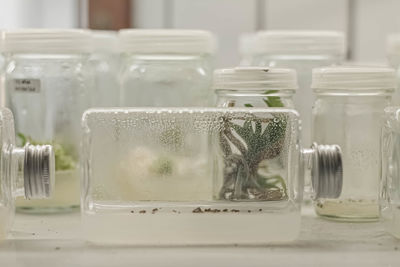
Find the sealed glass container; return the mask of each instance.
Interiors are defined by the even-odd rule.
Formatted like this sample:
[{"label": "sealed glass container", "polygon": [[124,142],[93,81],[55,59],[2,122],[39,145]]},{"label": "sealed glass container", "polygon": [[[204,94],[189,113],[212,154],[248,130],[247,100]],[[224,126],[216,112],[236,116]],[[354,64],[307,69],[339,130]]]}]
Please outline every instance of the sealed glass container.
[{"label": "sealed glass container", "polygon": [[316,145],[302,152],[299,142],[299,115],[294,109],[254,108],[169,108],[125,108],[121,109],[96,109],[87,111],[83,118],[83,142],[82,161],[83,171],[81,204],[84,232],[88,240],[95,243],[126,244],[250,244],[291,241],[297,237],[300,227],[300,210],[303,188],[303,168],[311,168],[315,190],[314,197],[339,197],[341,188],[341,156],[339,147]]},{"label": "sealed glass container", "polygon": [[217,69],[214,73],[213,87],[217,96],[217,107],[281,107],[294,108],[293,100],[293,96],[297,88],[297,80],[295,70],[263,67],[239,67],[230,69]]},{"label": "sealed glass container", "polygon": [[22,199],[17,199],[17,207],[19,211],[36,212],[66,211],[79,207],[79,192],[78,151],[80,139],[80,120],[84,111],[90,106],[90,88],[93,84],[93,75],[87,63],[90,50],[91,33],[83,30],[59,30],[39,29],[37,30],[18,30],[5,32],[4,49],[7,61],[6,74],[6,90],[7,106],[13,111],[16,125],[17,142],[22,145],[28,142],[32,144],[50,143],[54,146],[56,161],[56,180],[54,196],[50,199],[27,202]]},{"label": "sealed glass container", "polygon": [[396,237],[400,238],[400,164],[400,106],[395,107],[389,107],[385,109],[385,119],[382,130],[381,142],[382,146],[382,176],[380,189],[380,213],[382,221],[383,221],[387,231]]},{"label": "sealed glass container", "polygon": [[4,108],[0,108],[0,164],[0,240],[5,239],[13,221],[15,205],[15,198],[18,196],[23,196],[28,200],[30,199],[45,198],[49,197],[53,189],[54,181],[55,162],[52,145],[37,145],[27,144],[23,147],[16,146],[15,137],[13,116],[10,110]]},{"label": "sealed glass container", "polygon": [[92,102],[92,106],[97,107],[114,107],[119,106],[119,98],[120,94],[118,78],[119,72],[119,66],[120,58],[118,48],[118,42],[117,33],[113,31],[99,31],[92,31],[93,43],[93,51],[89,59],[90,66],[93,68],[95,78],[94,85],[91,89],[95,90],[91,93]]},{"label": "sealed glass container", "polygon": [[4,32],[0,31],[0,107],[4,107],[5,98],[4,95],[4,81],[5,63],[5,59],[3,53],[3,33]]},{"label": "sealed glass container", "polygon": [[211,105],[211,99],[212,95],[211,88],[213,65],[213,56],[215,49],[215,40],[210,32],[194,30],[130,30],[120,30],[120,43],[122,55],[121,85],[121,106],[141,106],[167,107],[194,106],[206,106]]},{"label": "sealed glass container", "polygon": [[[397,84],[397,88],[400,88],[400,34],[390,34],[387,39],[387,58],[390,65],[390,66],[396,70]],[[400,102],[400,90],[396,90],[394,94],[393,95],[393,103],[399,106]]]},{"label": "sealed glass container", "polygon": [[340,32],[328,31],[263,31],[257,33],[253,41],[249,43],[253,51],[251,63],[252,66],[261,66],[296,69],[299,85],[299,89],[294,98],[295,107],[299,112],[301,117],[303,130],[302,137],[303,144],[307,147],[311,145],[312,141],[311,136],[311,118],[312,106],[314,99],[311,88],[311,73],[313,68],[341,63],[345,55],[345,41],[344,34]]},{"label": "sealed glass container", "polygon": [[381,122],[385,107],[389,105],[395,86],[395,74],[393,69],[368,67],[349,67],[331,67],[315,69],[313,73],[313,82],[312,86],[316,95],[316,99],[313,110],[313,140],[320,143],[332,143],[337,144],[341,147],[343,155],[343,190],[339,199],[320,199],[315,205],[316,213],[322,216],[338,220],[365,221],[378,219],[378,201],[380,170],[380,146]]}]

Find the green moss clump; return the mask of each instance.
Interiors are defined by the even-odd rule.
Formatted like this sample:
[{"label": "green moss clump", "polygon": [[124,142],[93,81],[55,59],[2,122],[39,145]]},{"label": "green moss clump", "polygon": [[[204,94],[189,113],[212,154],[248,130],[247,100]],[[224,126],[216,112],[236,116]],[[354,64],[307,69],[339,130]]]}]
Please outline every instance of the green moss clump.
[{"label": "green moss clump", "polygon": [[167,176],[172,174],[174,168],[172,160],[167,157],[161,157],[156,160],[153,163],[150,167],[150,171],[155,174],[159,175],[163,175]]}]

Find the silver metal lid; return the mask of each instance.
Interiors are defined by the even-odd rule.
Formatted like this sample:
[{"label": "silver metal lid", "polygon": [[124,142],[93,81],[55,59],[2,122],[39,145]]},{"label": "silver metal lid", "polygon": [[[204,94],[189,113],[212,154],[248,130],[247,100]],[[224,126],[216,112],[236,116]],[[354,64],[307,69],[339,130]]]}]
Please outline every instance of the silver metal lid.
[{"label": "silver metal lid", "polygon": [[312,157],[311,166],[311,175],[313,190],[314,188],[315,198],[337,198],[340,196],[342,189],[343,178],[342,157],[341,150],[338,145],[319,145],[313,142],[312,149],[314,152]]},{"label": "silver metal lid", "polygon": [[55,166],[55,156],[51,145],[32,145],[28,143],[25,145],[24,170],[24,177],[25,197],[28,199],[35,199],[46,198],[50,197],[52,191],[54,186]]}]

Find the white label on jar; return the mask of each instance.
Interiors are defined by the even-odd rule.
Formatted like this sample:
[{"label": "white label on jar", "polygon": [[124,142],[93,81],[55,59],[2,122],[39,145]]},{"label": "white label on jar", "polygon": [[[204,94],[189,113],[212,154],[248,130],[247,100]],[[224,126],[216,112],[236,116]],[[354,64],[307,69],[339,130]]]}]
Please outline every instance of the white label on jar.
[{"label": "white label on jar", "polygon": [[32,93],[39,93],[40,91],[40,79],[13,79],[13,83],[14,91],[23,93],[27,92]]}]

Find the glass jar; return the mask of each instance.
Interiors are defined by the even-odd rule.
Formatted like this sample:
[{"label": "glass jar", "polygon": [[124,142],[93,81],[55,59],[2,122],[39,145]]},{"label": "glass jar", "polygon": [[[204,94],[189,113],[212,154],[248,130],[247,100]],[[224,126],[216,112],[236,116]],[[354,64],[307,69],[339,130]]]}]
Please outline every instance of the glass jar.
[{"label": "glass jar", "polygon": [[[84,114],[82,127],[84,132],[82,161],[83,173],[81,206],[84,233],[90,242],[105,244],[253,244],[283,242],[295,239],[300,231],[300,211],[303,188],[303,168],[311,168],[315,187],[315,198],[325,197],[334,198],[340,196],[341,184],[341,150],[336,146],[315,145],[303,153],[299,144],[299,115],[294,109],[252,108],[123,108],[117,109],[91,109]],[[280,158],[279,165],[270,167],[268,159]]]},{"label": "glass jar", "polygon": [[23,145],[28,142],[32,144],[50,143],[54,146],[56,161],[56,180],[54,196],[50,199],[26,202],[22,199],[17,199],[17,210],[28,212],[43,212],[68,211],[79,208],[79,188],[78,155],[80,139],[80,121],[84,110],[90,107],[90,89],[93,84],[93,75],[87,63],[90,50],[90,32],[82,30],[21,30],[5,32],[4,48],[7,61],[6,78],[6,91],[7,105],[13,112],[15,119],[18,142]]},{"label": "glass jar", "polygon": [[92,102],[92,106],[99,107],[114,107],[119,106],[119,102],[120,94],[118,77],[119,73],[119,64],[120,58],[118,50],[118,42],[117,33],[113,31],[99,31],[92,31],[93,43],[93,51],[89,59],[89,63],[94,72],[95,79],[93,88],[94,90],[91,94]]},{"label": "glass jar", "polygon": [[341,147],[343,154],[343,188],[341,197],[337,199],[321,199],[314,205],[318,215],[336,220],[361,221],[374,221],[378,219],[378,201],[380,170],[380,149],[381,117],[383,116],[384,108],[390,104],[392,94],[396,85],[394,70],[388,68],[358,67],[331,67],[315,69],[313,73],[313,82],[312,86],[316,95],[316,99],[313,110],[313,140],[320,143],[335,143]]},{"label": "glass jar", "polygon": [[5,106],[4,87],[4,81],[5,63],[5,59],[3,53],[3,33],[0,29],[0,107],[4,107]]},{"label": "glass jar", "polygon": [[400,120],[399,115],[400,111],[400,107],[396,106],[397,107],[389,107],[385,109],[385,120],[383,126],[381,139],[382,149],[381,157],[382,163],[382,177],[380,187],[380,216],[385,226],[386,230],[394,236],[400,239],[400,167]]},{"label": "glass jar", "polygon": [[252,50],[252,59],[250,64],[253,66],[262,66],[295,69],[298,77],[299,87],[300,88],[294,97],[294,103],[301,116],[303,130],[302,141],[305,147],[309,147],[312,143],[311,134],[311,120],[312,106],[314,99],[311,88],[311,72],[313,68],[341,63],[345,55],[345,41],[344,34],[340,32],[328,31],[262,31],[257,33],[250,45]]},{"label": "glass jar", "polygon": [[[396,70],[397,82],[397,88],[400,88],[400,34],[390,34],[387,39],[387,57],[389,65]],[[396,106],[400,104],[400,90],[396,90],[394,94],[393,95],[393,102]]]},{"label": "glass jar", "polygon": [[205,31],[189,30],[120,30],[120,43],[122,52],[121,89],[121,106],[144,106],[167,107],[194,106],[207,106],[211,104],[211,88],[213,65],[213,56],[215,49],[215,41],[211,33]]},{"label": "glass jar", "polygon": [[281,107],[294,108],[293,100],[293,96],[297,88],[297,80],[295,70],[261,67],[238,67],[230,69],[219,69],[214,72],[214,76],[213,87],[217,96],[217,107]]},{"label": "glass jar", "polygon": [[51,145],[37,145],[27,144],[23,147],[16,146],[14,128],[13,116],[10,110],[4,108],[0,108],[0,159],[1,163],[0,172],[0,241],[6,238],[11,226],[14,217],[15,201],[15,197],[19,196],[23,196],[28,200],[30,199],[45,198],[49,197],[53,190],[54,180],[55,162],[53,149]]}]

